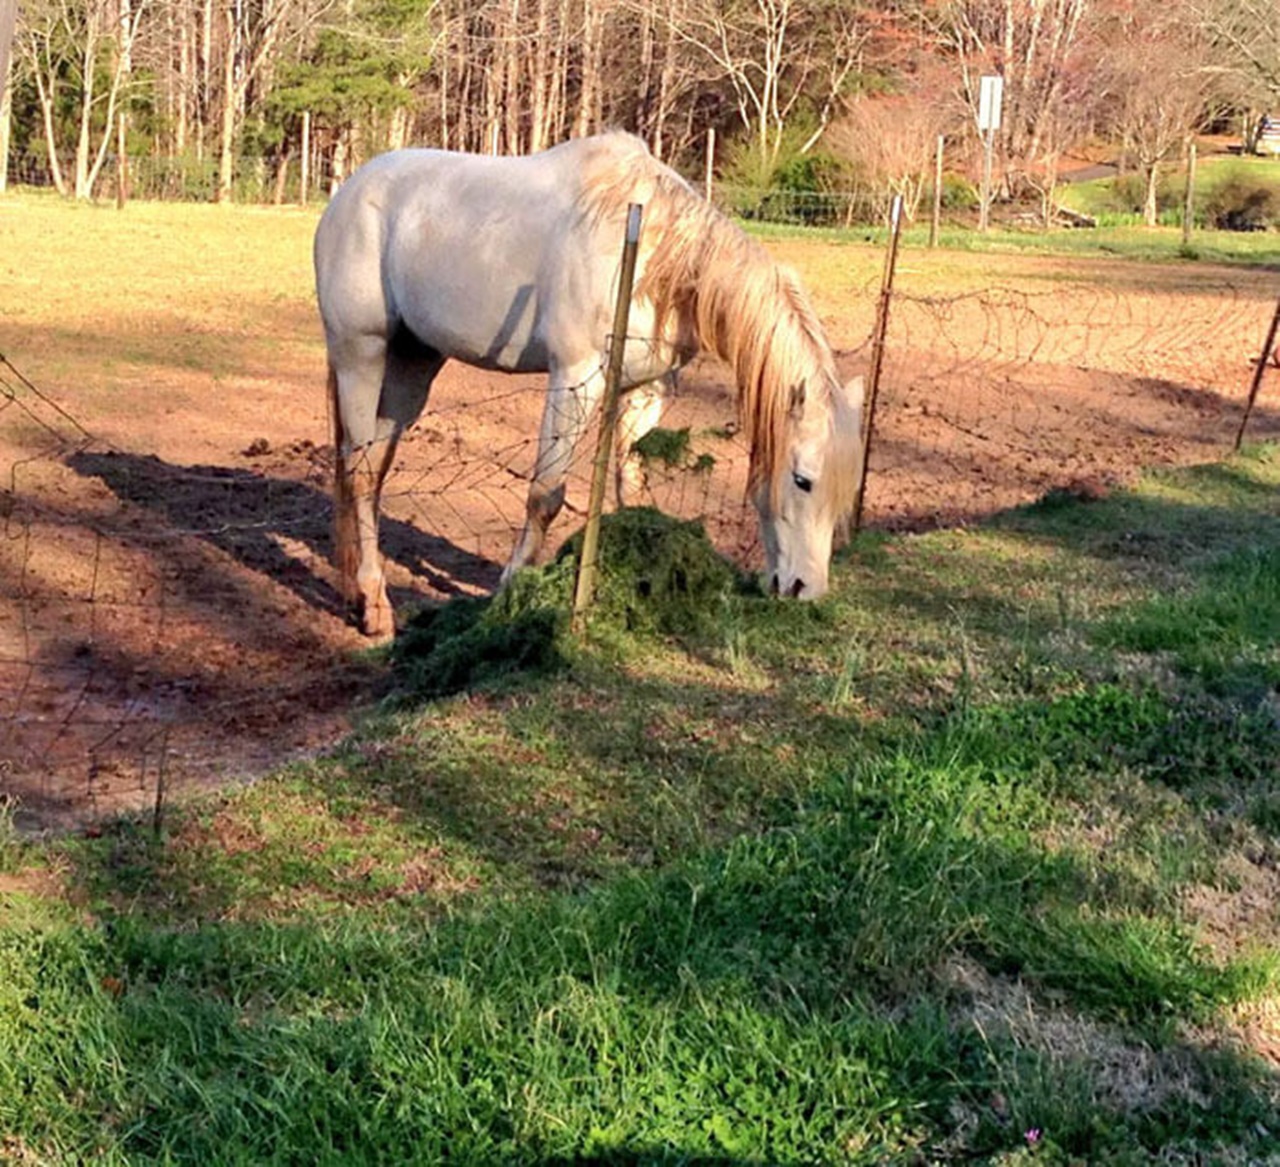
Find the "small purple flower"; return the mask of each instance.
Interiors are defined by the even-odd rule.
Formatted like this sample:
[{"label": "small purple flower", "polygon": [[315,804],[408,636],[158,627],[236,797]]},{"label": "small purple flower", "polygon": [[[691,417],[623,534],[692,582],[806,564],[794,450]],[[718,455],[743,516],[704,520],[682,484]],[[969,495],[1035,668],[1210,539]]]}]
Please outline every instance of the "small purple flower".
[{"label": "small purple flower", "polygon": [[1040,1128],[1031,1128],[1025,1132],[1024,1137],[1028,1145],[1034,1146],[1039,1142],[1042,1132]]}]

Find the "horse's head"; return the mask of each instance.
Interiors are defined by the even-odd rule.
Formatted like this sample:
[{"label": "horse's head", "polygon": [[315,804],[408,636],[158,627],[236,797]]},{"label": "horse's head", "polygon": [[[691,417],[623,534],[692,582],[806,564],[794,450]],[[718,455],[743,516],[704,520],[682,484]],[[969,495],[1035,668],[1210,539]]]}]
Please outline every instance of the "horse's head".
[{"label": "horse's head", "polygon": [[793,387],[783,442],[775,452],[772,474],[765,476],[753,492],[766,554],[766,586],[776,595],[815,600],[826,592],[835,530],[849,515],[854,504],[861,469],[863,381],[860,375],[844,385],[834,382],[818,391],[803,384]]}]

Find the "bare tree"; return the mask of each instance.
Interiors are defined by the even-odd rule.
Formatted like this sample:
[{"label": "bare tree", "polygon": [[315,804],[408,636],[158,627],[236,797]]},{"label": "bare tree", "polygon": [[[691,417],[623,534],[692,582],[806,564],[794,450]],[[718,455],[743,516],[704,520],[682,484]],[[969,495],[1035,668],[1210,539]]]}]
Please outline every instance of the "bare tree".
[{"label": "bare tree", "polygon": [[1061,147],[1045,139],[1068,123],[1061,115],[1068,98],[1070,77],[1082,65],[1084,20],[1094,0],[945,0],[932,17],[938,44],[959,64],[962,90],[976,127],[980,75],[999,74],[1004,80],[1003,117],[998,143],[1004,166],[1006,183],[1013,194],[1027,185],[1028,173],[1034,169],[1033,160],[1046,155],[1055,156]]},{"label": "bare tree", "polygon": [[1185,0],[1185,10],[1198,27],[1210,54],[1209,69],[1216,74],[1219,96],[1223,106],[1244,114],[1244,137],[1249,148],[1255,147],[1262,114],[1273,112],[1280,104],[1280,7],[1271,0]]},{"label": "bare tree", "polygon": [[[150,0],[133,0],[132,5],[114,0],[33,0],[24,6],[24,19],[18,38],[19,50],[36,85],[50,161],[51,176],[59,192],[89,199],[110,147],[133,46]],[[69,98],[74,112],[75,134],[74,171],[70,184],[62,171],[58,112],[63,98]],[[105,94],[97,86],[105,67],[107,83]]]},{"label": "bare tree", "polygon": [[1195,22],[1187,19],[1187,11],[1169,0],[1119,0],[1108,5],[1097,25],[1099,77],[1111,123],[1127,154],[1137,162],[1143,178],[1142,216],[1146,225],[1156,225],[1158,184],[1161,165],[1182,151],[1203,116],[1216,76],[1209,63],[1208,46]]},{"label": "bare tree", "polygon": [[676,37],[708,58],[731,89],[741,127],[752,137],[762,175],[771,171],[781,153],[787,121],[805,97],[816,104],[820,131],[829,119],[843,83],[856,64],[867,35],[856,7],[840,0],[689,0],[677,19],[674,12],[666,17]]},{"label": "bare tree", "polygon": [[938,135],[955,126],[956,112],[935,97],[938,87],[927,73],[904,93],[865,95],[849,103],[846,113],[832,123],[827,139],[835,153],[854,162],[859,173],[874,186],[872,201],[878,214],[887,214],[892,195],[901,195],[907,216],[915,217],[930,174]]}]

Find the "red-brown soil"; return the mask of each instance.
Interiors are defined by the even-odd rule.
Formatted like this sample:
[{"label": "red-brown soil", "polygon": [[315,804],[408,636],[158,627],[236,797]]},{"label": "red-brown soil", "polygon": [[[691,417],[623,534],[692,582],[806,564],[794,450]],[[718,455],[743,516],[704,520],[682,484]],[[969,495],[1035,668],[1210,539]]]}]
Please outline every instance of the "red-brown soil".
[{"label": "red-brown soil", "polygon": [[[320,349],[312,321],[298,321],[305,359],[242,372],[241,392],[228,399],[194,401],[189,368],[164,369],[161,387],[198,425],[150,415],[156,380],[75,411],[65,385],[24,385],[11,368],[0,366],[0,487],[0,790],[18,798],[21,823],[61,827],[107,811],[153,805],[158,791],[239,778],[326,747],[344,733],[354,704],[375,690],[378,670],[344,615],[330,565],[330,445],[324,416]],[[971,520],[1064,486],[1089,496],[1145,466],[1209,461],[1229,449],[1271,306],[1264,297],[1199,273],[1118,279],[1113,268],[1106,283],[1056,283],[1038,295],[982,291],[943,298],[906,292],[894,307],[865,516],[873,527],[916,528]],[[542,397],[539,378],[503,378],[451,365],[440,378],[429,411],[403,444],[387,491],[384,542],[396,606],[493,588],[520,518]],[[704,519],[719,545],[750,563],[756,552],[754,519],[741,500],[747,453],[734,436],[734,397],[723,366],[704,358],[689,370],[663,424],[693,427],[696,449],[717,459],[713,473],[655,476],[653,497],[665,508]],[[855,318],[826,319],[837,344],[857,344],[870,317],[864,302]],[[1280,429],[1270,378],[1251,435],[1274,436]],[[579,475],[552,543],[575,529],[586,493]],[[841,355],[844,372],[864,371],[869,353],[864,344]]]}]

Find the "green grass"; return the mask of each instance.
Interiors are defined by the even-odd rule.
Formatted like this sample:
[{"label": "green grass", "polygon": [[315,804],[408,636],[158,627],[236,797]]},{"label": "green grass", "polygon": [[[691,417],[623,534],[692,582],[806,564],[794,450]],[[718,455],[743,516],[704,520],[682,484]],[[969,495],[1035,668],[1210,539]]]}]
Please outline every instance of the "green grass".
[{"label": "green grass", "polygon": [[[1123,178],[1105,178],[1065,184],[1061,187],[1063,204],[1072,209],[1111,223],[1121,222],[1127,217],[1138,226],[1142,190],[1140,176],[1131,174]],[[1274,158],[1247,156],[1204,157],[1197,162],[1195,195],[1197,208],[1202,208],[1223,185],[1236,181],[1280,190],[1280,163]],[[1158,190],[1160,206],[1180,216],[1185,192],[1186,170],[1181,164],[1162,167]]]},{"label": "green grass", "polygon": [[[952,223],[945,217],[937,239],[941,251],[986,254],[1016,254],[1111,258],[1147,262],[1201,262],[1253,267],[1280,264],[1280,240],[1274,232],[1241,232],[1205,229],[1204,208],[1216,190],[1234,178],[1280,190],[1280,161],[1268,157],[1202,158],[1197,169],[1196,203],[1199,220],[1188,249],[1182,242],[1181,219],[1186,172],[1175,167],[1166,168],[1160,185],[1160,226],[1147,228],[1142,222],[1135,175],[1124,179],[1107,178],[1060,184],[1057,195],[1063,206],[1094,217],[1100,225],[1089,229],[1002,226],[998,210],[992,228],[983,235],[969,223]],[[816,239],[845,244],[870,244],[882,249],[887,236],[886,227],[861,225],[853,228],[818,228],[753,222],[744,224],[750,232],[766,239],[782,241]],[[915,253],[928,248],[930,208],[923,206],[916,222],[903,225],[902,247]]]},{"label": "green grass", "polygon": [[[1093,257],[1145,262],[1201,262],[1247,267],[1267,267],[1280,263],[1280,237],[1271,232],[1235,232],[1197,228],[1189,250],[1183,247],[1180,225],[1169,223],[1149,228],[1141,225],[1137,214],[1094,228],[1012,229],[993,226],[985,235],[966,225],[944,225],[939,234],[937,252]],[[872,246],[879,251],[884,245],[888,231],[879,227],[865,227],[854,230],[752,225],[748,228],[761,238],[782,241],[818,239],[831,243]],[[929,253],[927,221],[904,228],[900,245],[915,253]]]},{"label": "green grass", "polygon": [[426,701],[408,663],[402,696],[334,752],[259,783],[173,809],[159,838],[142,823],[112,821],[91,836],[22,842],[0,817],[0,1162],[815,1163],[1264,1161],[1280,1123],[1280,1079],[1247,1035],[1275,1032],[1280,986],[1280,727],[1276,715],[1280,595],[1280,450],[1259,447],[1226,464],[1153,474],[1099,502],[1053,496],[973,529],[864,539],[841,554],[829,599],[809,606],[736,595],[712,628],[597,625],[553,675],[492,672],[456,695]]}]

